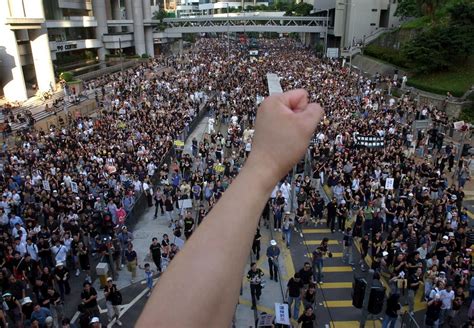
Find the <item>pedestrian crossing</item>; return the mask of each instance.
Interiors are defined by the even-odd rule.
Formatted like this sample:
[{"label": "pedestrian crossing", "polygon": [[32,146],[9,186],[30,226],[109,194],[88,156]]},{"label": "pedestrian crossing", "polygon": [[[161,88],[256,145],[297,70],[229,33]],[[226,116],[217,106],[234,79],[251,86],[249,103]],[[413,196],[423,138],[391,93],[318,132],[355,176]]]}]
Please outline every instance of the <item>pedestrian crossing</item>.
[{"label": "pedestrian crossing", "polygon": [[[315,227],[301,230],[301,244],[307,251],[305,255],[307,261],[312,258],[311,252],[315,250],[321,243],[323,238],[328,238],[328,248],[332,254],[332,258],[325,258],[323,269],[323,283],[318,285],[318,295],[316,311],[318,317],[323,318],[325,322],[318,321],[319,326],[323,327],[327,324],[330,328],[348,327],[358,327],[360,323],[361,311],[353,307],[351,297],[354,267],[342,262],[343,253],[342,238],[342,234],[337,232],[331,233],[331,229]],[[380,327],[378,320],[374,327]]]}]

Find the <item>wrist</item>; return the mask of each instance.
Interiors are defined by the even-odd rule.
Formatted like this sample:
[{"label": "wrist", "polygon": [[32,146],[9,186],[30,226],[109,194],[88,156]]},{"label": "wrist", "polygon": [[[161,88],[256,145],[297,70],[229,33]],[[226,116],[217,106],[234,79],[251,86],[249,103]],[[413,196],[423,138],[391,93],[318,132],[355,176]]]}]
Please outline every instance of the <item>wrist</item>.
[{"label": "wrist", "polygon": [[282,174],[279,173],[278,165],[275,163],[271,163],[260,158],[256,154],[255,156],[251,153],[244,166],[243,171],[251,173],[255,184],[263,187],[265,192],[271,192],[280,179]]}]

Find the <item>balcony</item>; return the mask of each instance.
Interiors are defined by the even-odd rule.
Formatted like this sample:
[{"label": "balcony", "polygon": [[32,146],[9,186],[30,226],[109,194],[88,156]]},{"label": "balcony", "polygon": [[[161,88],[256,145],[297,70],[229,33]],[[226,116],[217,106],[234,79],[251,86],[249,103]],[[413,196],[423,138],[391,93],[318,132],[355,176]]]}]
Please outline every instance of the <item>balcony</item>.
[{"label": "balcony", "polygon": [[92,8],[92,4],[90,0],[85,0],[87,1],[81,0],[58,0],[58,6],[59,8],[70,9],[84,9],[91,10]]},{"label": "balcony", "polygon": [[67,41],[59,42],[54,41],[50,42],[50,48],[52,52],[56,52],[57,53],[61,52],[65,52],[77,50],[94,48],[98,48],[102,47],[100,40],[94,39],[86,39],[82,40],[71,40]]},{"label": "balcony", "polygon": [[97,27],[97,21],[95,17],[83,16],[71,16],[69,17],[64,17],[64,20],[50,20],[46,21],[46,27],[49,28],[62,28],[85,27]]},{"label": "balcony", "polygon": [[134,20],[107,20],[107,26],[109,27],[132,26],[134,22],[132,21]]},{"label": "balcony", "polygon": [[7,16],[5,24],[9,26],[11,30],[32,29],[40,29],[45,21],[43,18],[38,18],[16,17],[8,17]]},{"label": "balcony", "polygon": [[133,33],[118,33],[116,34],[105,34],[103,35],[103,39],[104,47],[107,49],[117,49],[126,48],[134,46],[133,37]]}]

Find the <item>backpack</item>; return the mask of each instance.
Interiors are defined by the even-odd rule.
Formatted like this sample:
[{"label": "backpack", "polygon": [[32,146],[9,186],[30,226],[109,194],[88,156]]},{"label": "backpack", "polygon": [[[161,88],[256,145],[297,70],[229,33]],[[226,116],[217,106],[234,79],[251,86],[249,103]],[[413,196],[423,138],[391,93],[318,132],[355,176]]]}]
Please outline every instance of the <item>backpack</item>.
[{"label": "backpack", "polygon": [[115,306],[117,305],[121,305],[122,303],[122,294],[118,290],[114,292],[111,302],[113,303],[111,304]]}]

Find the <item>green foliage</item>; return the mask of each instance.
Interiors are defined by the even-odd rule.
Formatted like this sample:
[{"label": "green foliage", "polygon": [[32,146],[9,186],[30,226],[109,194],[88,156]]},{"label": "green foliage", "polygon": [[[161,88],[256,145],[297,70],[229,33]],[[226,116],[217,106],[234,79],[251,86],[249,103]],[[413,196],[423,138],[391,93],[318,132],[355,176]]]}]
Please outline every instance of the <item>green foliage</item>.
[{"label": "green foliage", "polygon": [[364,55],[370,56],[393,64],[400,67],[406,67],[407,63],[406,59],[401,52],[397,51],[393,49],[379,46],[374,44],[369,44],[371,45],[366,46],[363,51]]},{"label": "green foliage", "polygon": [[435,25],[418,33],[412,40],[405,44],[402,50],[403,56],[407,58],[409,65],[418,73],[425,73],[449,69],[465,62],[469,56],[474,53],[474,33],[472,33],[472,28],[474,21],[474,3],[470,2],[466,0],[456,3],[449,8],[450,18],[448,24]]},{"label": "green foliage", "polygon": [[65,72],[60,73],[59,77],[60,79],[66,81],[64,82],[69,82],[73,80],[74,78],[74,76],[72,72],[67,71]]},{"label": "green foliage", "polygon": [[462,109],[460,114],[459,119],[471,124],[474,124],[474,104],[471,104],[471,106]]},{"label": "green foliage", "polygon": [[311,11],[313,10],[313,5],[309,4],[305,2],[301,2],[297,4],[292,3],[288,5],[288,9],[286,11],[285,16],[309,16]]},{"label": "green foliage", "polygon": [[395,15],[401,17],[420,17],[421,15],[420,9],[417,3],[417,0],[399,0],[396,11],[395,10]]},{"label": "green foliage", "polygon": [[407,84],[422,90],[439,94],[444,95],[449,91],[452,94],[457,97],[461,97],[474,83],[474,57],[472,57],[461,66],[457,66],[448,71],[442,71],[425,74],[418,74],[412,77],[409,77]]},{"label": "green foliage", "polygon": [[431,22],[430,18],[426,16],[422,16],[411,20],[405,23],[400,27],[403,29],[421,29],[427,27],[431,24]]},{"label": "green foliage", "polygon": [[141,56],[142,59],[147,59],[151,57],[147,54],[145,53],[144,52]]},{"label": "green foliage", "polygon": [[165,18],[175,18],[176,16],[174,12],[168,12],[162,9],[158,11],[155,11],[152,16],[153,20],[162,20]]}]

